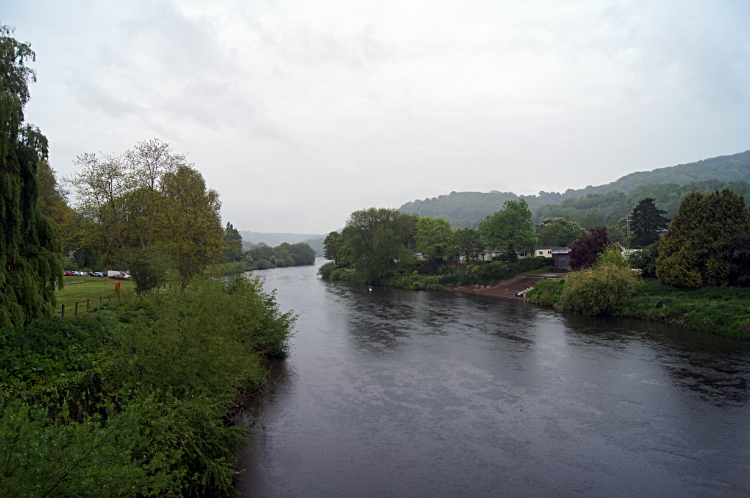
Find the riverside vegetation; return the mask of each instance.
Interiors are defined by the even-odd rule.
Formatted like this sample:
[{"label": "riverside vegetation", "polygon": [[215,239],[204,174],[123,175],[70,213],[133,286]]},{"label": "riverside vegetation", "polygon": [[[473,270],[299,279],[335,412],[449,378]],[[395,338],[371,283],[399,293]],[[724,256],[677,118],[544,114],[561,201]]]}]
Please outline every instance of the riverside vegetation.
[{"label": "riverside vegetation", "polygon": [[[705,194],[693,192],[683,199],[665,237],[626,258],[598,234],[589,235],[584,257],[579,257],[581,269],[568,275],[564,280],[543,280],[527,295],[531,301],[589,315],[606,315],[658,320],[681,324],[684,328],[750,340],[750,267],[747,262],[750,255],[750,214],[745,207],[744,199],[730,190]],[[585,264],[586,258],[596,253],[593,263]],[[571,254],[572,261],[580,255]],[[643,277],[636,273],[632,269],[637,269]]]},{"label": "riverside vegetation", "polygon": [[237,399],[265,383],[264,359],[285,356],[294,316],[279,311],[274,295],[262,291],[262,280],[241,278],[227,282],[197,279],[183,290],[157,291],[97,308],[92,315],[70,319],[52,318],[35,320],[18,329],[3,329],[0,341],[0,496],[201,496],[225,490],[231,485],[237,452],[248,440],[248,430],[230,422]]},{"label": "riverside vegetation", "polygon": [[[587,235],[581,226],[565,217],[547,218],[534,228],[526,201],[506,201],[504,209],[484,219],[476,230],[468,228],[453,230],[449,221],[441,218],[422,218],[393,210],[373,208],[352,213],[342,233],[330,232],[324,243],[326,257],[332,260],[318,269],[322,279],[345,280],[417,290],[444,290],[446,285],[490,284],[542,268],[551,269],[552,260],[534,257],[516,260],[517,252],[528,250],[537,242],[570,241],[570,265],[575,270],[564,279],[540,281],[528,295],[531,301],[589,315],[624,316],[672,321],[688,328],[739,338],[750,338],[750,294],[740,287],[750,284],[750,218],[744,198],[730,189],[705,194],[695,191],[683,197],[677,212],[670,221],[651,198],[642,199],[633,209],[629,244],[640,248],[626,258],[613,243],[605,226],[590,229]],[[487,251],[496,251],[491,262],[470,260]],[[662,240],[658,232],[668,226],[669,230]],[[417,260],[414,251],[420,251],[424,260]],[[464,265],[458,265],[457,256],[464,256]]]},{"label": "riverside vegetation", "polygon": [[[484,219],[477,230],[466,228],[454,231],[447,220],[406,214],[394,209],[372,208],[353,212],[341,233],[331,232],[324,241],[325,256],[332,261],[321,266],[318,273],[326,280],[346,280],[418,290],[444,290],[446,285],[491,284],[522,273],[553,265],[551,259],[539,258],[517,259],[517,252],[533,247],[535,238],[530,211],[525,201],[506,201],[504,209]],[[474,261],[488,249],[502,251],[492,262]],[[459,256],[464,256],[464,265],[458,266]],[[419,251],[424,259],[418,259],[414,251]]]},{"label": "riverside vegetation", "polygon": [[[47,162],[47,138],[36,128],[24,122],[24,109],[35,73],[25,65],[35,57],[29,45],[13,39],[13,29],[0,25],[0,112],[0,285],[0,497],[214,496],[231,486],[237,452],[248,440],[248,430],[231,422],[239,399],[266,383],[265,360],[285,356],[295,316],[280,311],[273,294],[265,292],[259,278],[226,278],[217,266],[231,260],[241,241],[231,224],[221,228],[219,193],[207,188],[201,173],[159,139],[142,142],[120,156],[85,154],[78,157],[79,171],[69,180],[78,194],[79,205],[71,207]],[[57,296],[86,299],[87,288],[71,286],[66,294],[63,263],[84,266],[114,265],[131,269],[136,290],[132,297],[100,306],[81,317],[54,317]],[[97,295],[109,287],[99,281]]]}]

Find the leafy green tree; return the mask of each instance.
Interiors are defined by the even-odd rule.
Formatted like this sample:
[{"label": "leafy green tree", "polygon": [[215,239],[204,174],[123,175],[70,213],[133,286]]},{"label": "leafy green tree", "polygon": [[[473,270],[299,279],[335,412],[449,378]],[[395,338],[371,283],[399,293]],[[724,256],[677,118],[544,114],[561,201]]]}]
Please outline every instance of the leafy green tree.
[{"label": "leafy green tree", "polygon": [[240,260],[242,253],[242,238],[238,230],[236,230],[230,222],[227,222],[226,228],[224,229],[223,240],[225,247],[223,254],[225,259],[231,262]]},{"label": "leafy green tree", "polygon": [[40,160],[37,166],[37,176],[39,184],[39,209],[42,214],[54,220],[59,225],[63,225],[66,216],[70,210],[66,200],[67,193],[58,182],[54,171],[46,160]]},{"label": "leafy green tree", "polygon": [[526,201],[522,199],[517,201],[513,200],[504,201],[503,209],[487,217],[480,222],[478,230],[488,246],[492,249],[501,249],[510,254],[515,254],[521,250],[532,249],[536,240],[534,233],[532,221],[532,214]]},{"label": "leafy green tree", "polygon": [[423,217],[418,220],[416,239],[417,245],[417,250],[423,253],[428,260],[437,262],[442,261],[456,254],[452,228],[449,222],[442,218],[435,218]]},{"label": "leafy green tree", "polygon": [[546,246],[551,246],[556,245],[565,247],[585,234],[587,232],[577,223],[565,217],[554,217],[545,219],[535,227],[535,231],[537,239],[539,245]]},{"label": "leafy green tree", "polygon": [[727,189],[706,194],[692,192],[683,199],[666,235],[660,243],[656,266],[657,276],[663,283],[677,287],[699,287],[703,285],[723,286],[728,285],[732,266],[730,262],[719,257],[728,242],[737,232],[750,228],[750,214],[743,198],[730,190]]},{"label": "leafy green tree", "polygon": [[118,156],[105,154],[100,157],[94,154],[88,153],[78,156],[76,162],[80,169],[70,180],[76,192],[78,200],[76,211],[85,218],[97,221],[95,230],[84,231],[80,235],[82,246],[98,245],[112,258],[128,263],[135,257],[139,250],[148,251],[154,243],[163,238],[163,234],[157,231],[162,224],[165,179],[168,174],[174,174],[179,167],[193,167],[186,162],[185,155],[172,153],[169,145],[157,139],[137,143],[134,148]]},{"label": "leafy green tree", "polygon": [[35,60],[35,55],[28,43],[20,43],[13,38],[13,30],[7,26],[0,26],[0,79],[2,86],[0,97],[0,328],[20,327],[29,319],[51,315],[55,304],[55,286],[63,282],[61,251],[62,242],[57,223],[40,212],[38,172],[39,162],[47,159],[47,139],[38,129],[24,122],[24,108],[30,97],[28,87],[29,81],[35,81],[35,72],[26,66],[26,62]]},{"label": "leafy green tree", "polygon": [[163,180],[163,208],[159,229],[167,243],[169,258],[176,263],[184,288],[195,275],[200,272],[209,264],[214,262],[223,249],[223,232],[220,221],[220,204],[218,192],[206,188],[205,182],[200,172],[186,165],[181,165],[173,172],[167,173]]},{"label": "leafy green tree", "polygon": [[370,208],[353,212],[350,216],[342,233],[345,241],[345,248],[356,269],[361,272],[365,280],[371,282],[380,281],[400,266],[406,264],[413,260],[413,252],[407,246],[414,241],[410,237],[412,230],[411,215],[402,213],[395,209],[381,208]]},{"label": "leafy green tree", "polygon": [[324,258],[334,261],[334,263],[338,264],[341,257],[343,239],[338,231],[331,231],[325,238],[323,243],[324,249]]},{"label": "leafy green tree", "polygon": [[666,228],[669,224],[669,219],[663,216],[667,211],[661,210],[655,206],[653,198],[647,198],[640,201],[633,211],[631,219],[631,231],[633,234],[632,244],[637,247],[644,247],[654,243],[659,239],[658,230]]},{"label": "leafy green tree", "polygon": [[470,228],[462,228],[454,231],[454,241],[453,243],[459,253],[465,257],[467,264],[471,259],[475,258],[484,251],[484,244],[477,230]]}]

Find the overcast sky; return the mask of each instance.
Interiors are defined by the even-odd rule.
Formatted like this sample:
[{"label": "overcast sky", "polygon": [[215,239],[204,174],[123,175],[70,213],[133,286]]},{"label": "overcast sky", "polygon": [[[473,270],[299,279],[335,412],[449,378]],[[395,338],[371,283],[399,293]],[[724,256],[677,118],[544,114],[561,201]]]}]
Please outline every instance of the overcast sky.
[{"label": "overcast sky", "polygon": [[406,202],[458,191],[511,191],[525,194],[609,183],[624,174],[750,150],[750,1],[466,1],[211,1],[8,1],[0,5],[0,23],[16,27],[16,38],[30,42],[37,55],[38,82],[33,84],[25,118],[42,129],[50,141],[50,161],[60,175],[72,174],[74,157],[85,152],[121,153],[142,140],[159,137],[187,156],[222,197],[222,217],[244,231],[322,233],[342,227],[350,211],[371,206],[397,207]]}]

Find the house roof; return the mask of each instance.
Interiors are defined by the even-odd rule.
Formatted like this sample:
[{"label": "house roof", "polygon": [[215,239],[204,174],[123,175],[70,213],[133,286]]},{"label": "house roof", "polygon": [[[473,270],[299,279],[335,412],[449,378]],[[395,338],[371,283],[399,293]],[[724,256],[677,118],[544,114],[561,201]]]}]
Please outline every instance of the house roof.
[{"label": "house roof", "polygon": [[533,248],[535,251],[538,250],[559,250],[566,249],[566,247],[558,246],[537,246]]}]

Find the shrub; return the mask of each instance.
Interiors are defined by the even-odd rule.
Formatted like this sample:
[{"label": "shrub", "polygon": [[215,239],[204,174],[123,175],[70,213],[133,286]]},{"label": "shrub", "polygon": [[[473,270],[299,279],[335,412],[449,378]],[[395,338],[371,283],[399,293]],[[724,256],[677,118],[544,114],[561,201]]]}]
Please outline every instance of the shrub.
[{"label": "shrub", "polygon": [[658,250],[659,242],[657,242],[637,251],[633,252],[627,257],[627,261],[631,268],[638,269],[642,271],[641,275],[648,278],[652,278],[656,276],[656,261],[658,254]]},{"label": "shrub", "polygon": [[173,266],[171,262],[159,249],[147,252],[142,252],[130,264],[130,271],[136,285],[136,292],[142,293],[165,284],[169,277],[170,271]]},{"label": "shrub", "polygon": [[552,306],[556,305],[560,300],[562,296],[562,291],[565,283],[565,279],[549,279],[545,278],[535,284],[533,289],[527,294],[527,298],[531,301],[540,304]]},{"label": "shrub", "polygon": [[609,262],[603,262],[590,268],[570,273],[566,277],[558,307],[570,308],[585,315],[596,315],[611,314],[616,310],[623,300],[634,294],[641,282],[640,277],[630,268]]},{"label": "shrub", "polygon": [[439,284],[444,285],[442,286],[454,284],[456,283],[458,279],[458,275],[456,274],[448,274],[450,275],[445,275],[441,276],[438,280]]},{"label": "shrub", "polygon": [[330,262],[322,265],[317,272],[324,280],[328,280],[333,272],[338,269],[338,265],[334,262]]}]

